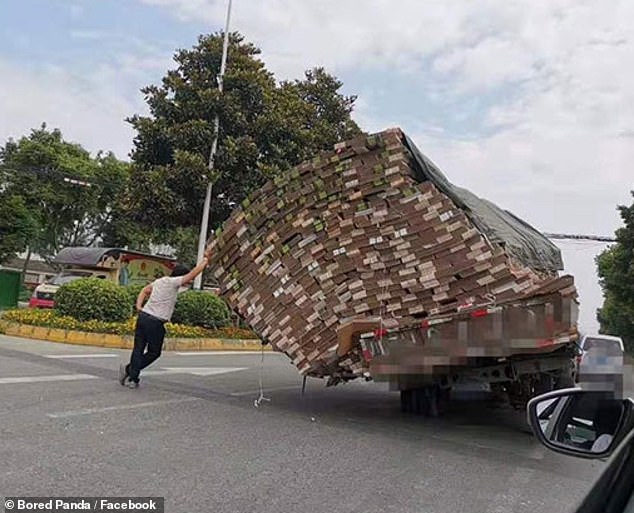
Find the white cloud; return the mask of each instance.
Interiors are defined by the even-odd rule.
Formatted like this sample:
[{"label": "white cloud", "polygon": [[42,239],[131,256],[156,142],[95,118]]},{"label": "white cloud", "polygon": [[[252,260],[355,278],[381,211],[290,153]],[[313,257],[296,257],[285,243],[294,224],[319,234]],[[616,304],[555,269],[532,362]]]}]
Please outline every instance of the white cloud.
[{"label": "white cloud", "polygon": [[50,128],[61,128],[65,138],[79,143],[92,152],[113,150],[119,158],[127,160],[135,133],[125,119],[130,116],[147,112],[147,107],[140,92],[140,88],[155,81],[173,65],[171,48],[168,52],[163,52],[153,44],[131,35],[120,35],[103,31],[76,29],[69,33],[73,39],[88,40],[94,45],[102,44],[102,49],[93,61],[58,64],[32,63],[28,66],[0,58],[0,76],[12,78],[0,82],[0,145],[8,138],[17,139],[45,121]]},{"label": "white cloud", "polygon": [[[632,202],[628,191],[634,187],[631,164],[634,160],[634,67],[634,3],[629,0],[479,0],[398,0],[266,0],[234,0],[231,30],[238,30],[263,49],[263,59],[279,78],[297,78],[308,67],[322,64],[337,74],[352,77],[360,71],[366,79],[359,96],[356,117],[365,129],[376,130],[400,124],[453,181],[505,206],[542,230],[610,234],[620,223],[615,204]],[[46,120],[91,149],[114,148],[121,156],[130,149],[133,134],[122,118],[145,108],[136,90],[169,69],[171,51],[160,51],[142,40],[131,41],[130,51],[118,52],[114,63],[97,58],[89,74],[74,74],[65,69],[28,70],[0,60],[0,75],[12,79],[0,81],[0,139],[20,134]],[[226,0],[138,0],[165,9],[183,22],[207,23],[210,32],[224,26]],[[401,81],[434,84],[414,91],[415,98],[396,97],[389,84]],[[437,115],[431,124],[424,106],[417,112],[415,105],[441,105],[446,111],[445,124]],[[467,103],[481,105],[481,125],[458,106]],[[458,138],[455,127],[458,119],[472,123],[460,132],[469,134],[469,138]],[[74,37],[98,39],[102,34],[79,30]],[[90,12],[77,2],[76,15],[85,19]],[[403,104],[413,105],[402,120]],[[381,78],[379,87],[372,84],[372,76]],[[592,263],[586,263],[588,273],[593,273]]]},{"label": "white cloud", "polygon": [[0,76],[12,78],[0,81],[0,142],[11,137],[17,139],[45,121],[49,127],[60,128],[67,139],[78,142],[94,153],[99,150],[113,150],[119,158],[125,158],[131,147],[133,132],[123,119],[141,108],[141,104],[125,99],[129,96],[119,89],[117,72],[106,65],[97,66],[89,75],[77,75],[57,67],[50,67],[36,71],[27,71],[0,59]]}]

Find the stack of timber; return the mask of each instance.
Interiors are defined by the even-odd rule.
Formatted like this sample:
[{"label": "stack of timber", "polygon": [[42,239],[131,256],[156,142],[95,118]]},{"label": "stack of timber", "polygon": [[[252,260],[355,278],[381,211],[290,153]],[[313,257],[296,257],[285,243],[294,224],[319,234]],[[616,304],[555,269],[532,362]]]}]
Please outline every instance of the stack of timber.
[{"label": "stack of timber", "polygon": [[544,236],[511,214],[451,184],[400,129],[390,129],[377,134],[359,136],[288,171],[249,196],[209,241],[215,251],[211,267],[225,301],[275,350],[286,353],[302,374],[321,377],[330,374],[333,367],[354,377],[367,371],[360,347],[351,347],[341,352],[341,330],[353,320],[388,319],[405,325],[464,309],[466,305],[499,304],[548,289],[550,293],[575,295],[571,281],[557,279],[561,263],[559,252]]}]

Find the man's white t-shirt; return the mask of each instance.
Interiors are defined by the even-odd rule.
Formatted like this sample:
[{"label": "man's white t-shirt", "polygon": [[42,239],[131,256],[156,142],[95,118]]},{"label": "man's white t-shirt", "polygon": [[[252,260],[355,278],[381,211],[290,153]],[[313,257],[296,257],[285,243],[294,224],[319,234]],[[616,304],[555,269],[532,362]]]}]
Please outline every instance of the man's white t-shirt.
[{"label": "man's white t-shirt", "polygon": [[169,321],[173,313],[176,302],[179,289],[182,285],[183,277],[168,277],[166,276],[158,279],[152,283],[152,292],[142,311],[152,316],[165,321]]}]

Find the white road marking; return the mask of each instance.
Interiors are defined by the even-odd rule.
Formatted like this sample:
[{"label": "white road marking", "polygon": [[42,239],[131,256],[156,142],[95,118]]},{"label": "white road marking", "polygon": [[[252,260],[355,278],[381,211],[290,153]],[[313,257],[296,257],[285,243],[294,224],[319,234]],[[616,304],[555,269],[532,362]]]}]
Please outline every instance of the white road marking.
[{"label": "white road marking", "polygon": [[0,384],[12,384],[31,383],[46,382],[69,381],[85,380],[94,379],[98,379],[98,376],[83,374],[71,374],[69,375],[60,375],[38,376],[10,377],[0,378]]},{"label": "white road marking", "polygon": [[[301,391],[301,385],[292,386],[273,388],[263,389],[263,393],[274,392],[278,391],[291,390],[296,390]],[[251,390],[247,391],[231,393],[230,396],[244,396],[256,394],[260,394],[260,389]]]},{"label": "white road marking", "polygon": [[[174,352],[173,354],[180,356],[212,356],[235,355],[260,355],[263,353],[260,351],[210,351],[188,352]],[[283,355],[283,353],[267,351],[264,352],[265,355]]]},{"label": "white road marking", "polygon": [[52,354],[46,355],[42,355],[48,358],[56,359],[79,358],[115,358],[120,355],[114,354],[104,354],[96,353],[94,354],[58,354],[54,355]]},{"label": "white road marking", "polygon": [[199,376],[208,376],[229,373],[248,369],[248,367],[165,367],[155,370],[141,371],[142,376],[162,375],[171,374],[189,374]]},{"label": "white road marking", "polygon": [[127,405],[123,405],[95,408],[90,408],[78,410],[73,410],[47,414],[48,417],[53,418],[65,418],[79,416],[89,415],[113,411],[129,410],[154,406],[160,406],[164,405],[188,402],[201,400],[197,398],[183,398],[181,399],[176,399],[139,403]]}]

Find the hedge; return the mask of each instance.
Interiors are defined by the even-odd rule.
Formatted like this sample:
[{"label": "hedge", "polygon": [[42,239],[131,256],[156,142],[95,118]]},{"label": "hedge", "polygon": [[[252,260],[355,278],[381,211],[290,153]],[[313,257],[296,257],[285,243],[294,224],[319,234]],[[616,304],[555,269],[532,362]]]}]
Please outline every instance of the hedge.
[{"label": "hedge", "polygon": [[55,295],[55,310],[62,316],[70,316],[80,321],[124,322],[130,317],[132,310],[129,300],[129,295],[124,288],[111,281],[97,278],[89,278],[85,279],[79,279],[61,286]]},{"label": "hedge", "polygon": [[[131,317],[124,322],[80,321],[72,317],[60,315],[53,310],[39,309],[18,309],[5,311],[1,317],[6,320],[23,324],[72,330],[121,335],[134,335],[136,317]],[[182,325],[175,323],[166,323],[167,337],[190,338],[252,339],[258,338],[252,331],[243,329],[227,327],[215,330],[210,330],[199,327]]]},{"label": "hedge", "polygon": [[124,289],[128,297],[128,300],[132,308],[135,309],[136,301],[138,296],[141,291],[145,286],[141,284],[131,284],[133,285],[128,285],[124,287]]},{"label": "hedge", "polygon": [[[144,285],[131,285],[122,287],[112,282],[93,278],[77,280],[61,287],[55,296],[56,310],[61,316],[69,316],[81,321],[125,322],[135,310],[136,299]],[[224,327],[230,325],[230,311],[225,302],[219,297],[204,291],[187,291],[179,294],[172,319],[174,323],[213,329]]]},{"label": "hedge", "polygon": [[210,293],[203,291],[195,291],[191,290],[179,294],[172,320],[177,323],[214,329],[228,325],[230,320],[230,311],[225,302],[218,297]]}]

